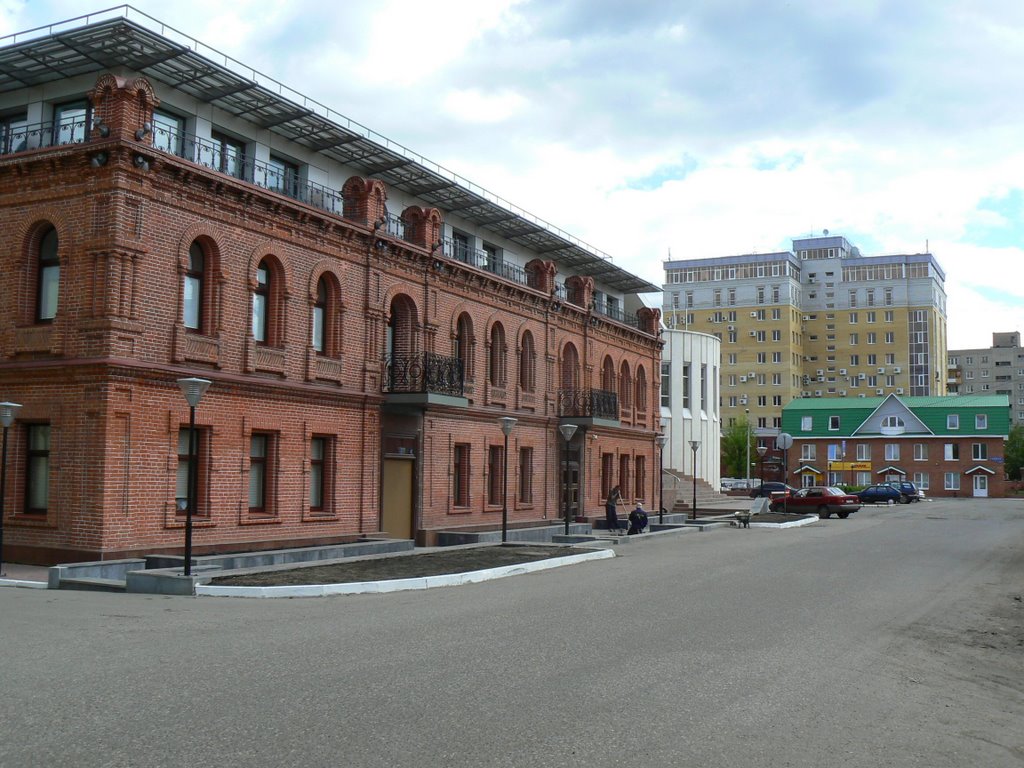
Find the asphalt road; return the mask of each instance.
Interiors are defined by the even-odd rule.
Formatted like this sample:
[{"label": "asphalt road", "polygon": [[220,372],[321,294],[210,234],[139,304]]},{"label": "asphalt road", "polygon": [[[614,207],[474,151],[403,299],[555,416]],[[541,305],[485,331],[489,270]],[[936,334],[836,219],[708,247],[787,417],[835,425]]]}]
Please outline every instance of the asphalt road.
[{"label": "asphalt road", "polygon": [[296,600],[241,600],[0,589],[0,767],[12,766],[617,766],[998,767],[1024,765],[1024,502],[963,500],[864,510],[850,517],[791,530],[730,529],[630,543],[613,559],[480,584],[417,592]]}]

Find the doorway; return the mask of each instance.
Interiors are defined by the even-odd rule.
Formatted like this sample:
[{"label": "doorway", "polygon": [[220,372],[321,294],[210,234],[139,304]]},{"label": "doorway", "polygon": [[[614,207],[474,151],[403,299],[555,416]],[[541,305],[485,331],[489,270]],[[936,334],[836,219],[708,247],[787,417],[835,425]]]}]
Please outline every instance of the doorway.
[{"label": "doorway", "polygon": [[392,458],[388,457],[383,460],[382,471],[382,499],[381,532],[387,534],[390,538],[407,539],[412,538],[414,458]]},{"label": "doorway", "polygon": [[973,497],[988,497],[988,476],[985,474],[980,472],[973,477]]}]

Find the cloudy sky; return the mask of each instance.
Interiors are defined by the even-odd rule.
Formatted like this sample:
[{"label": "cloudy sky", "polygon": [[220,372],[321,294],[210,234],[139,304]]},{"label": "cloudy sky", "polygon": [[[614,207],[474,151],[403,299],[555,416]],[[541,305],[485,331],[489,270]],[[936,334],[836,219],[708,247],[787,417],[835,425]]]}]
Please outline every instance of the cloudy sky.
[{"label": "cloudy sky", "polygon": [[[681,2],[631,0],[239,0],[235,2],[134,0],[134,7],[392,139],[612,255],[617,264],[661,285],[665,258],[682,259],[790,249],[792,238],[823,231],[844,235],[866,254],[932,252],[947,273],[950,348],[988,347],[993,331],[1024,330],[1024,4],[1015,0],[696,0]],[[101,0],[0,0],[0,35],[108,8]]]}]

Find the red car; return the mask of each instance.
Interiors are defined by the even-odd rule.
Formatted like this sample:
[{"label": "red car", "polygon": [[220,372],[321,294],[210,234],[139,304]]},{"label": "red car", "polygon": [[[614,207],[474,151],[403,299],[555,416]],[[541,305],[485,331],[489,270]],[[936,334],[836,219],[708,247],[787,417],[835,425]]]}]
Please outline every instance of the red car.
[{"label": "red car", "polygon": [[789,512],[816,512],[822,520],[829,518],[833,513],[844,519],[861,508],[861,500],[856,496],[847,494],[839,488],[822,486],[813,486],[800,489],[792,493],[788,499],[781,499],[773,501],[770,506],[771,512],[777,512],[787,508]]}]

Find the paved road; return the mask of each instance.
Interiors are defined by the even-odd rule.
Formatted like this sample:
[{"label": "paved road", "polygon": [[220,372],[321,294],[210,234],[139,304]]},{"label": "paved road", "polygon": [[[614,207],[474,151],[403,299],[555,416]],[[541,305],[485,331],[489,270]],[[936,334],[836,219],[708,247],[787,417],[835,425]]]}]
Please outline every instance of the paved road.
[{"label": "paved road", "polygon": [[616,559],[481,584],[422,592],[284,601],[206,599],[0,589],[0,766],[13,766],[703,766],[903,767],[1022,766],[1024,751],[1024,504],[1001,500],[936,502],[862,511],[851,517],[786,531],[729,529],[631,544]]}]

